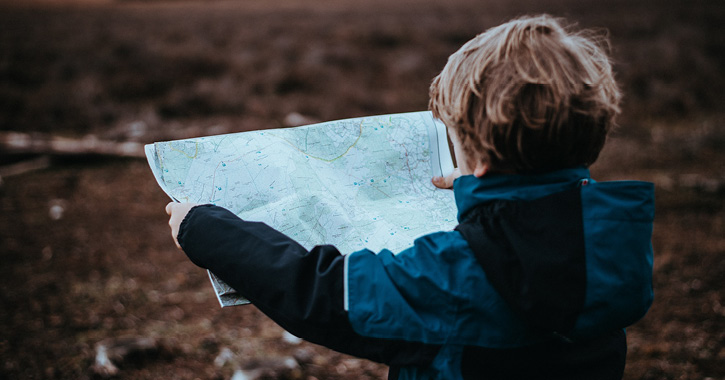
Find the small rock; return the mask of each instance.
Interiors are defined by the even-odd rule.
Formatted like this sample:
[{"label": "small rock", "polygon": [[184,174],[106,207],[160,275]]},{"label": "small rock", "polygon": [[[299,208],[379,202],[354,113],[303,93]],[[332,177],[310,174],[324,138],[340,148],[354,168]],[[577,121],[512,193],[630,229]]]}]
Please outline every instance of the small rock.
[{"label": "small rock", "polygon": [[221,368],[228,363],[234,361],[234,355],[232,351],[228,348],[224,347],[217,356],[214,360],[214,363],[216,367]]},{"label": "small rock", "polygon": [[300,374],[300,370],[298,362],[292,357],[269,357],[262,359],[252,359],[242,364],[241,368],[235,372],[235,376],[239,376],[238,380],[250,380],[265,379],[269,378],[274,379],[281,379],[298,378]]},{"label": "small rock", "polygon": [[118,367],[131,361],[136,361],[157,355],[159,351],[159,344],[155,339],[143,337],[126,337],[124,338],[112,338],[106,339],[96,344],[94,365],[90,368],[93,373],[103,378],[107,378],[117,375],[119,371]]},{"label": "small rock", "polygon": [[53,199],[48,203],[49,207],[49,215],[52,220],[59,220],[63,218],[65,211],[67,207],[67,201],[60,199]]},{"label": "small rock", "polygon": [[282,340],[287,343],[293,345],[298,345],[302,343],[303,339],[296,336],[292,334],[287,331],[284,331],[282,336]]},{"label": "small rock", "polygon": [[312,124],[319,122],[318,120],[308,116],[305,116],[301,114],[296,112],[292,112],[285,116],[284,121],[283,119],[283,124],[288,127],[293,127],[305,125]]},{"label": "small rock", "polygon": [[252,380],[257,378],[257,376],[256,372],[252,373],[247,373],[249,372],[239,369],[233,373],[233,374],[230,380]]},{"label": "small rock", "polygon": [[111,377],[116,375],[119,370],[108,357],[107,349],[104,345],[100,345],[96,347],[96,354],[94,363],[91,369],[94,374],[98,375],[103,378]]}]

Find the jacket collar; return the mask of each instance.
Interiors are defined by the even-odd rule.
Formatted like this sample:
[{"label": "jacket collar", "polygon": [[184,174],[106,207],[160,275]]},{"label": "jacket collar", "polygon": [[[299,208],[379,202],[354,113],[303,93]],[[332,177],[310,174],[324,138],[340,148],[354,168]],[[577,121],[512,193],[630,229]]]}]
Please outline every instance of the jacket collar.
[{"label": "jacket collar", "polygon": [[458,220],[461,221],[465,214],[479,204],[495,200],[528,200],[535,199],[564,190],[577,185],[583,180],[590,180],[590,174],[588,168],[581,167],[570,169],[566,169],[539,174],[529,174],[525,175],[513,174],[488,174],[480,178],[470,175],[462,176],[454,181],[454,192],[458,213]]}]

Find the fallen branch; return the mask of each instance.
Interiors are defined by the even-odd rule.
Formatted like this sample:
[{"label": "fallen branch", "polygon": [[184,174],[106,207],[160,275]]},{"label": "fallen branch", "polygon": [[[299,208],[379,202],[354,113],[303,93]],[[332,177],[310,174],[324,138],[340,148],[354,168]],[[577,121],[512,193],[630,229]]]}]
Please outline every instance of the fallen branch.
[{"label": "fallen branch", "polygon": [[141,158],[145,157],[143,144],[136,142],[120,142],[99,140],[95,135],[89,135],[81,139],[77,139],[36,133],[30,134],[15,132],[0,132],[0,150],[4,152],[24,154],[30,153],[37,154],[72,155],[83,155],[92,154],[125,157],[134,157]]},{"label": "fallen branch", "polygon": [[39,157],[11,164],[0,166],[0,184],[2,184],[2,178],[22,174],[29,172],[48,168],[51,164],[51,160],[49,156],[45,155]]}]

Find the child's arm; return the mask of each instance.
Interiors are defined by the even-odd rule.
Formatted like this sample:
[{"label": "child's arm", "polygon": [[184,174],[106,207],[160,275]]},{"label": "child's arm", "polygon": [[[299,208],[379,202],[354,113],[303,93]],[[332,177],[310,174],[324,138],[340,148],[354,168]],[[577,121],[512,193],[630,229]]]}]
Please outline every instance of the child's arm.
[{"label": "child's arm", "polygon": [[344,258],[336,248],[330,245],[318,246],[309,251],[285,235],[263,223],[244,221],[229,211],[216,206],[172,203],[166,207],[170,217],[169,224],[175,241],[196,265],[210,270],[248,299],[263,312],[288,331],[311,342],[323,345],[341,352],[392,365],[412,365],[429,363],[438,351],[438,346],[392,339],[379,339],[362,336],[354,331],[344,308]]}]

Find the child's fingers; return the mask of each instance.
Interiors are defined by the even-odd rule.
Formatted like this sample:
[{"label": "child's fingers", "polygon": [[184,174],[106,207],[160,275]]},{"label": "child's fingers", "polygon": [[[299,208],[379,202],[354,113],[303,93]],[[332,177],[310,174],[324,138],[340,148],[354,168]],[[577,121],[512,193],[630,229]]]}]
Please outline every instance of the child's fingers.
[{"label": "child's fingers", "polygon": [[433,185],[439,188],[444,189],[452,189],[454,180],[461,175],[460,171],[457,167],[452,173],[446,176],[440,177],[442,176],[436,176],[432,178]]},{"label": "child's fingers", "polygon": [[171,230],[171,234],[174,241],[177,247],[181,248],[179,244],[177,239],[180,226],[186,215],[196,204],[190,203],[181,203],[171,202],[165,207],[166,212],[169,216],[169,225]]},{"label": "child's fingers", "polygon": [[439,188],[444,189],[448,188],[446,185],[446,181],[445,177],[437,176],[436,176],[432,178],[432,182],[434,185],[435,186]]}]

